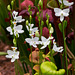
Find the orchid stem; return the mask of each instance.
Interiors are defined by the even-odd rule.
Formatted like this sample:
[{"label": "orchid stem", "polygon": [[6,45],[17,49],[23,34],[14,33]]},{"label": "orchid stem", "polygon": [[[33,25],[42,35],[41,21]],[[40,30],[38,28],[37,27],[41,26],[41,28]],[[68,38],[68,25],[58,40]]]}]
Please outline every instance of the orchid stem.
[{"label": "orchid stem", "polygon": [[[32,53],[32,46],[30,46],[31,52],[31,62],[32,74],[33,75],[33,64]],[[31,26],[32,17],[31,19],[32,16],[30,14],[30,24]],[[29,29],[29,34],[30,32],[30,27]]]},{"label": "orchid stem", "polygon": [[68,68],[67,57],[66,45],[65,37],[64,26],[63,24],[63,34],[64,46],[64,54],[66,62],[66,75],[68,75]]},{"label": "orchid stem", "polygon": [[32,54],[32,46],[30,46],[31,52],[31,63],[32,71],[32,75],[33,75],[33,65]]}]

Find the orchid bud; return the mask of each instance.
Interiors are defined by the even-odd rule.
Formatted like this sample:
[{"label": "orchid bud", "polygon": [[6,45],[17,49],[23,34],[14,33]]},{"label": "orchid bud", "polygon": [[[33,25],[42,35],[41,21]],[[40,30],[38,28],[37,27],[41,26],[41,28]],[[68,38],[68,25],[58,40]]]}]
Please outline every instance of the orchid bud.
[{"label": "orchid bud", "polygon": [[26,21],[26,25],[30,24],[29,23],[27,19]]},{"label": "orchid bud", "polygon": [[11,10],[10,5],[8,5],[7,8],[10,12]]},{"label": "orchid bud", "polygon": [[28,12],[31,14],[29,15],[32,15],[32,11]]},{"label": "orchid bud", "polygon": [[48,17],[48,14],[46,12],[46,17]]},{"label": "orchid bud", "polygon": [[28,7],[31,9],[31,8],[30,4]]},{"label": "orchid bud", "polygon": [[30,12],[31,8],[30,4],[28,7],[29,7],[28,12]]},{"label": "orchid bud", "polygon": [[42,20],[41,23],[42,27],[44,24],[44,22]]},{"label": "orchid bud", "polygon": [[16,38],[18,38],[18,34],[16,34]]},{"label": "orchid bud", "polygon": [[54,31],[53,27],[50,28],[50,33],[52,34]]},{"label": "orchid bud", "polygon": [[39,5],[41,5],[42,7],[43,2],[42,4],[42,0],[39,0]]},{"label": "orchid bud", "polygon": [[40,9],[39,4],[38,6],[39,11]]},{"label": "orchid bud", "polygon": [[30,9],[30,7],[28,10],[29,13]]},{"label": "orchid bud", "polygon": [[46,20],[46,24],[48,25],[49,21],[50,20]]},{"label": "orchid bud", "polygon": [[14,1],[16,0],[12,0]]},{"label": "orchid bud", "polygon": [[13,42],[15,46],[16,44],[16,39],[14,37]]},{"label": "orchid bud", "polygon": [[14,1],[11,1],[11,5],[13,6],[14,5]]},{"label": "orchid bud", "polygon": [[30,19],[31,21],[32,17],[30,14]]},{"label": "orchid bud", "polygon": [[49,21],[49,16],[46,12],[46,16]]},{"label": "orchid bud", "polygon": [[41,19],[39,15],[38,19],[40,22]]},{"label": "orchid bud", "polygon": [[36,37],[39,37],[40,36],[38,31],[36,31],[35,34]]},{"label": "orchid bud", "polygon": [[12,32],[14,32],[14,29],[12,29]]},{"label": "orchid bud", "polygon": [[39,13],[37,11],[37,16],[39,16]]},{"label": "orchid bud", "polygon": [[53,27],[52,26],[50,22],[49,24],[49,28]]},{"label": "orchid bud", "polygon": [[49,14],[47,18],[49,21]]}]

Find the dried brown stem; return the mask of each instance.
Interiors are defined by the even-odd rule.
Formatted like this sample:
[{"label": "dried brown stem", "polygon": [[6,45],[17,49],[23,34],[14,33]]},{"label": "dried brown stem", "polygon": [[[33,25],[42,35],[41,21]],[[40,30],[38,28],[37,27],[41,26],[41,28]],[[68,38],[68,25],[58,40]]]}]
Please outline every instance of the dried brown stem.
[{"label": "dried brown stem", "polygon": [[66,44],[67,53],[71,59],[75,59],[75,57],[71,51],[69,49],[67,45]]}]

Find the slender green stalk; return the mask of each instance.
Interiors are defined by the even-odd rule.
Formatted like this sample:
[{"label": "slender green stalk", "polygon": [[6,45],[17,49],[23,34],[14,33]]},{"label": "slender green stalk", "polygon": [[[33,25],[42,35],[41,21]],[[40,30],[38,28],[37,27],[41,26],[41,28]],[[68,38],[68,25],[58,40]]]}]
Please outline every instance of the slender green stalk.
[{"label": "slender green stalk", "polygon": [[[62,24],[63,28],[63,34],[64,46],[64,50],[63,54],[64,52],[63,57],[63,64],[64,64],[64,57],[66,61],[66,75],[68,75],[68,66],[67,57],[66,44],[65,38],[64,25],[62,21],[63,26]],[[65,8],[64,7],[63,0],[62,1],[62,8],[61,9]],[[64,66],[64,65],[63,65],[63,66]]]},{"label": "slender green stalk", "polygon": [[66,63],[66,75],[68,75],[68,67],[67,56],[66,46],[65,35],[64,28],[64,24],[63,27],[63,34],[64,46],[64,52]]},{"label": "slender green stalk", "polygon": [[[42,33],[43,23],[43,0],[41,0],[42,4],[41,7],[41,11],[39,8],[39,19],[38,17],[39,21],[40,34],[39,40],[41,40]],[[42,46],[40,45],[39,45],[39,67],[41,64],[42,62],[42,53],[40,52],[42,52],[40,48]],[[40,66],[39,68],[39,75],[42,75],[40,68]],[[40,18],[40,14],[42,14],[41,16],[41,20]]]},{"label": "slender green stalk", "polygon": [[32,71],[32,75],[34,74],[33,71],[33,64],[32,53],[32,46],[30,46],[31,52],[31,65]]},{"label": "slender green stalk", "polygon": [[[33,71],[33,64],[32,53],[32,46],[30,46],[31,52],[31,65],[32,71],[32,75],[34,74]],[[32,16],[30,14],[30,23],[31,25]],[[29,33],[32,33],[30,31],[30,27],[29,29]]]}]

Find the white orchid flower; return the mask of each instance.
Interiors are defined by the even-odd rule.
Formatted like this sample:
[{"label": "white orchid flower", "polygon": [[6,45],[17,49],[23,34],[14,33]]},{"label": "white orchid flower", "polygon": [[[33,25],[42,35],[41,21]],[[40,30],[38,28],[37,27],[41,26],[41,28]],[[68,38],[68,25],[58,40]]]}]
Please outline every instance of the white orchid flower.
[{"label": "white orchid flower", "polygon": [[53,50],[56,52],[62,52],[63,51],[63,47],[62,46],[58,47],[57,46],[54,38],[53,43]]},{"label": "white orchid flower", "polygon": [[36,48],[39,43],[39,38],[37,37],[33,37],[35,38],[27,38],[24,40],[28,43],[30,43],[28,44]]},{"label": "white orchid flower", "polygon": [[16,47],[11,47],[13,50],[14,51],[18,48]]},{"label": "white orchid flower", "polygon": [[9,50],[7,51],[8,55],[6,55],[6,58],[11,58],[11,62],[13,62],[17,59],[19,59],[19,51],[16,51],[17,47],[11,47],[16,50],[11,51],[13,50]]},{"label": "white orchid flower", "polygon": [[13,18],[17,16],[18,14],[18,12],[14,11],[12,13]]},{"label": "white orchid flower", "polygon": [[22,22],[26,20],[21,18],[23,17],[22,16],[18,16],[17,17],[18,13],[19,12],[13,11],[12,15],[14,19],[17,23],[21,23]]},{"label": "white orchid flower", "polygon": [[9,50],[7,51],[8,55],[6,55],[6,58],[11,58],[11,62],[13,62],[17,59],[19,59],[19,51],[15,51],[17,52]]},{"label": "white orchid flower", "polygon": [[[63,0],[64,5],[69,6],[70,6],[74,4],[74,2],[70,2],[67,0]],[[59,0],[60,3],[62,3],[62,0]]]},{"label": "white orchid flower", "polygon": [[49,37],[47,40],[44,36],[41,36],[41,40],[43,41],[40,41],[40,44],[44,45],[39,49],[43,49],[46,48],[49,44],[51,39],[53,39],[53,37]]},{"label": "white orchid flower", "polygon": [[32,37],[33,37],[36,31],[40,31],[38,29],[38,27],[36,27],[31,30],[29,35]]},{"label": "white orchid flower", "polygon": [[20,23],[26,20],[21,18],[23,17],[21,16],[16,16],[18,17],[14,17],[14,20],[18,23]]},{"label": "white orchid flower", "polygon": [[34,27],[33,29],[34,24],[32,24],[28,23],[30,24],[26,25],[27,30],[31,33],[28,34],[32,37],[33,37],[36,31],[40,31],[38,29],[38,27]]},{"label": "white orchid flower", "polygon": [[[25,31],[21,29],[24,27],[21,25],[17,25],[19,26],[14,26],[13,28],[15,37],[17,34],[19,38],[19,33],[23,33]],[[5,29],[9,32],[10,32],[10,35],[14,35],[13,34],[11,26],[10,26]]]},{"label": "white orchid flower", "polygon": [[32,27],[35,25],[33,24],[28,23],[30,24],[26,25],[26,27],[28,31],[32,31]]},{"label": "white orchid flower", "polygon": [[60,17],[60,19],[61,22],[65,19],[63,18],[69,16],[70,9],[69,8],[61,10],[60,8],[54,8],[55,15],[59,17]]}]

